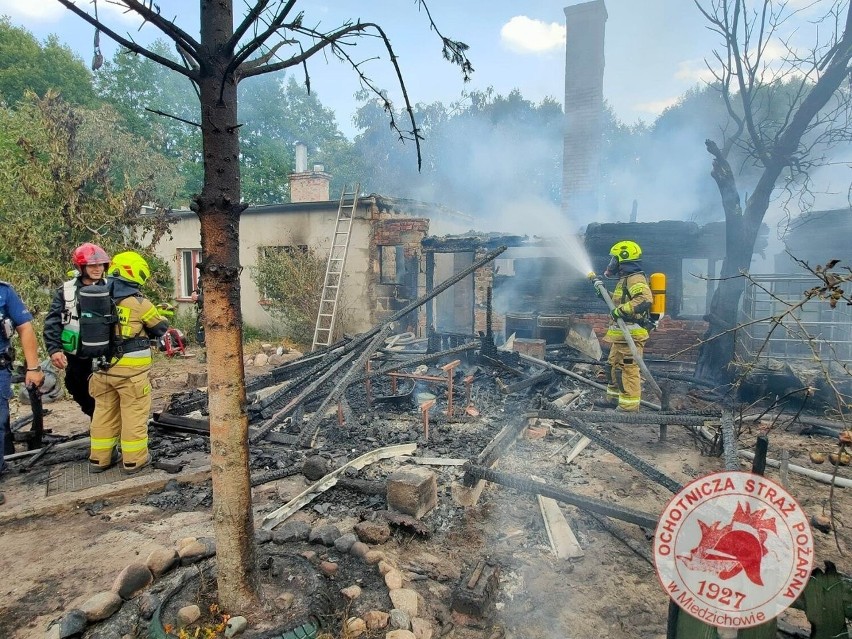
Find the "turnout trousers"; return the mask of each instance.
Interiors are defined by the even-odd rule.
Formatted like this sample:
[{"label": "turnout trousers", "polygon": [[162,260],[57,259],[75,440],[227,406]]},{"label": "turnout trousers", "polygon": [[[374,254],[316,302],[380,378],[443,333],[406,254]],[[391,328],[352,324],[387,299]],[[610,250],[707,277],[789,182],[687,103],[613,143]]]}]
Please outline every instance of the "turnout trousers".
[{"label": "turnout trousers", "polygon": [[124,466],[138,466],[148,459],[148,439],[147,426],[151,405],[151,388],[149,378],[150,367],[129,367],[116,365],[108,370],[93,373],[89,382],[89,392],[95,400],[95,409],[91,426],[90,462],[104,467],[111,463],[113,449],[120,443]]},{"label": "turnout trousers", "polygon": [[[608,364],[610,377],[607,389],[607,398],[614,403],[617,401],[618,410],[634,412],[639,410],[641,397],[641,380],[640,367],[635,361],[632,353],[627,343],[623,342],[613,342],[611,347],[608,359]],[[640,340],[635,342],[638,353],[642,356],[644,349],[644,341]]]}]

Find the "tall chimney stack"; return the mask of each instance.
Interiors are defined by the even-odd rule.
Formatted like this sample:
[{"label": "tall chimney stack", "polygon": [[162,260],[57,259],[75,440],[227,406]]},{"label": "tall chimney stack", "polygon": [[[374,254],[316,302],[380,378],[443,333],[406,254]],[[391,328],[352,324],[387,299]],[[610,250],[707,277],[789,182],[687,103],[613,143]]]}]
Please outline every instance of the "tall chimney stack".
[{"label": "tall chimney stack", "polygon": [[565,124],[563,166],[562,210],[565,215],[578,222],[596,220],[600,209],[601,153],[603,125],[603,94],[605,23],[608,17],[604,0],[592,0],[563,8],[566,18]]}]

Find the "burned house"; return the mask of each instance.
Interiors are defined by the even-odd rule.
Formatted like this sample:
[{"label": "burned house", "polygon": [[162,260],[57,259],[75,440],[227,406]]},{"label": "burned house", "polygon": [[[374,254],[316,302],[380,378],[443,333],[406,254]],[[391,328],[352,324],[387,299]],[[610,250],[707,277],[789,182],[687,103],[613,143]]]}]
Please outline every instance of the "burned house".
[{"label": "burned house", "polygon": [[[420,243],[430,230],[448,220],[466,221],[465,216],[434,205],[373,194],[358,197],[354,204],[351,195],[341,205],[353,212],[340,304],[342,310],[340,329],[349,332],[362,332],[415,298],[419,287],[426,285],[419,277]],[[241,215],[240,227],[241,301],[243,318],[248,325],[259,327],[269,326],[274,320],[267,310],[264,295],[252,278],[252,270],[264,252],[313,248],[321,255],[328,255],[334,235],[340,200],[330,199],[329,186],[332,177],[319,164],[308,170],[302,167],[290,176],[292,203],[248,207]],[[187,306],[199,279],[196,264],[201,260],[200,223],[194,212],[183,210],[174,213],[176,219],[170,238],[165,238],[157,247],[157,254],[172,266],[176,281],[174,295],[178,303]]]},{"label": "burned house", "polygon": [[[458,271],[497,246],[504,245],[509,248],[494,261],[493,267],[475,274],[438,297],[433,308],[427,307],[424,326],[432,326],[439,332],[475,333],[486,330],[489,288],[491,293],[491,326],[498,342],[513,334],[521,338],[542,339],[549,343],[560,343],[570,327],[580,325],[591,327],[599,337],[605,332],[609,319],[604,305],[596,296],[580,264],[585,261],[577,252],[590,256],[592,269],[597,273],[603,272],[609,260],[609,248],[618,241],[629,237],[643,247],[645,273],[662,272],[667,277],[666,316],[646,348],[651,355],[670,356],[696,345],[706,328],[703,318],[714,290],[714,279],[724,257],[724,223],[714,223],[701,227],[691,222],[664,221],[652,223],[590,224],[583,235],[566,244],[560,238],[476,235],[423,239],[427,288],[452,274],[450,264]],[[678,355],[681,359],[694,360],[697,355],[696,348]]]}]

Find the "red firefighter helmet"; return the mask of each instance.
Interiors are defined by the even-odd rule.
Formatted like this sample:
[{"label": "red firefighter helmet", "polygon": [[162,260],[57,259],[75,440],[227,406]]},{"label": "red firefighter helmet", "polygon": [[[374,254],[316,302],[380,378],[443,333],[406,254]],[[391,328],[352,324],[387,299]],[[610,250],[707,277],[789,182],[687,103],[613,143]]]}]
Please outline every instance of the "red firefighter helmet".
[{"label": "red firefighter helmet", "polygon": [[96,244],[86,242],[76,248],[73,253],[73,261],[76,266],[81,267],[88,265],[102,264],[107,265],[110,263],[111,259],[105,250]]}]

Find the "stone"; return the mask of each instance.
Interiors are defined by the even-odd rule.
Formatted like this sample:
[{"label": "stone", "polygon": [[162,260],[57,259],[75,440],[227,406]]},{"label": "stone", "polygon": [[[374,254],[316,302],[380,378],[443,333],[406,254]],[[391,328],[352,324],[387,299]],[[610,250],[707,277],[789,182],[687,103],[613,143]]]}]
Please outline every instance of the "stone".
[{"label": "stone", "polygon": [[60,627],[59,623],[55,621],[51,623],[51,624],[47,629],[44,636],[44,639],[60,639]]},{"label": "stone", "polygon": [[154,578],[161,576],[177,564],[180,559],[178,552],[174,549],[158,548],[150,552],[147,558],[145,564],[151,572]]},{"label": "stone", "polygon": [[255,531],[254,535],[255,543],[259,544],[263,544],[272,541],[273,535],[272,531],[264,529],[260,529]]},{"label": "stone", "polygon": [[383,559],[378,563],[377,567],[380,575],[384,576],[390,571],[395,569],[394,565],[389,561],[387,559]]},{"label": "stone", "polygon": [[369,550],[363,558],[364,562],[370,565],[376,565],[382,561],[385,557],[385,553],[381,551],[373,550]]},{"label": "stone", "polygon": [[416,617],[411,619],[411,629],[417,639],[432,639],[433,631],[431,623],[425,619]]},{"label": "stone", "polygon": [[252,364],[256,367],[266,366],[269,360],[269,356],[265,353],[258,353],[255,357]]},{"label": "stone", "polygon": [[123,602],[122,598],[116,593],[111,591],[104,591],[93,596],[79,607],[85,614],[88,622],[103,620],[113,615],[121,606]]},{"label": "stone", "polygon": [[389,590],[394,590],[402,588],[403,583],[403,579],[402,574],[399,570],[393,569],[384,575],[385,584]]},{"label": "stone", "polygon": [[276,604],[280,609],[285,610],[289,608],[292,604],[295,599],[294,593],[290,592],[285,592],[278,596],[275,601]]},{"label": "stone", "polygon": [[182,566],[190,565],[208,557],[215,555],[216,549],[214,540],[206,538],[200,538],[178,550]]},{"label": "stone", "polygon": [[385,522],[380,522],[362,521],[354,526],[354,531],[360,541],[369,544],[380,545],[388,541],[391,535],[391,531],[389,525]]},{"label": "stone", "polygon": [[333,546],[335,541],[341,536],[339,529],[333,525],[327,524],[318,526],[311,530],[308,539],[309,543],[320,543],[326,546]]},{"label": "stone", "polygon": [[208,375],[206,371],[204,372],[188,372],[186,386],[193,388],[200,388],[208,386]]},{"label": "stone", "polygon": [[363,559],[367,554],[370,550],[369,546],[359,541],[352,544],[349,551],[351,555]]},{"label": "stone", "polygon": [[333,562],[327,561],[322,561],[319,566],[320,571],[327,576],[334,576],[338,571],[338,564]]},{"label": "stone", "polygon": [[137,601],[140,617],[145,620],[150,620],[157,608],[160,604],[161,600],[159,596],[150,592],[146,592],[139,597]]},{"label": "stone", "polygon": [[317,553],[315,551],[311,550],[307,550],[300,553],[299,553],[302,557],[310,561],[312,561],[317,557]]},{"label": "stone", "polygon": [[417,617],[418,607],[418,596],[417,592],[411,589],[401,588],[388,592],[394,607],[403,611],[410,617]]},{"label": "stone", "polygon": [[236,616],[229,619],[226,625],[224,635],[228,638],[235,636],[245,631],[248,626],[248,622],[246,618],[241,616]]},{"label": "stone", "polygon": [[341,594],[348,600],[351,601],[357,598],[361,595],[361,588],[357,585],[352,585],[347,587],[340,590]]},{"label": "stone", "polygon": [[112,587],[113,592],[117,593],[123,600],[129,600],[153,582],[154,577],[146,565],[142,563],[132,563],[123,569],[116,578]]},{"label": "stone", "polygon": [[399,609],[394,608],[390,612],[389,621],[391,629],[410,629],[410,618],[407,613]]},{"label": "stone", "polygon": [[276,544],[282,544],[292,542],[303,541],[307,540],[311,530],[310,525],[306,522],[298,520],[286,522],[282,525],[272,532],[272,542]]},{"label": "stone", "polygon": [[352,617],[347,619],[344,625],[344,636],[353,638],[360,636],[366,632],[366,624],[364,620],[358,617]]},{"label": "stone", "polygon": [[375,610],[371,610],[362,615],[368,630],[381,630],[387,627],[389,623],[390,615],[383,611]]},{"label": "stone", "polygon": [[302,473],[309,481],[316,481],[322,478],[329,472],[327,460],[319,455],[312,455],[305,459],[302,466]]},{"label": "stone", "polygon": [[64,639],[75,636],[83,632],[88,624],[86,615],[81,609],[73,609],[66,612],[61,618],[56,626],[59,630],[58,635],[59,639]]},{"label": "stone", "polygon": [[188,545],[197,541],[197,537],[186,537],[181,539],[176,543],[176,547],[179,552],[183,547]]},{"label": "stone", "polygon": [[357,540],[357,536],[353,533],[347,533],[338,538],[334,543],[334,547],[339,551],[348,553],[353,545]]},{"label": "stone", "polygon": [[389,509],[404,513],[419,519],[437,505],[437,482],[435,473],[426,468],[408,466],[401,468],[394,472],[388,477],[386,487],[387,491],[386,496]]},{"label": "stone", "polygon": [[197,621],[201,616],[201,612],[198,605],[191,605],[180,608],[177,613],[177,624],[179,628],[183,628]]},{"label": "stone", "polygon": [[403,629],[398,629],[390,632],[385,635],[385,639],[416,639],[415,635],[409,630]]}]

